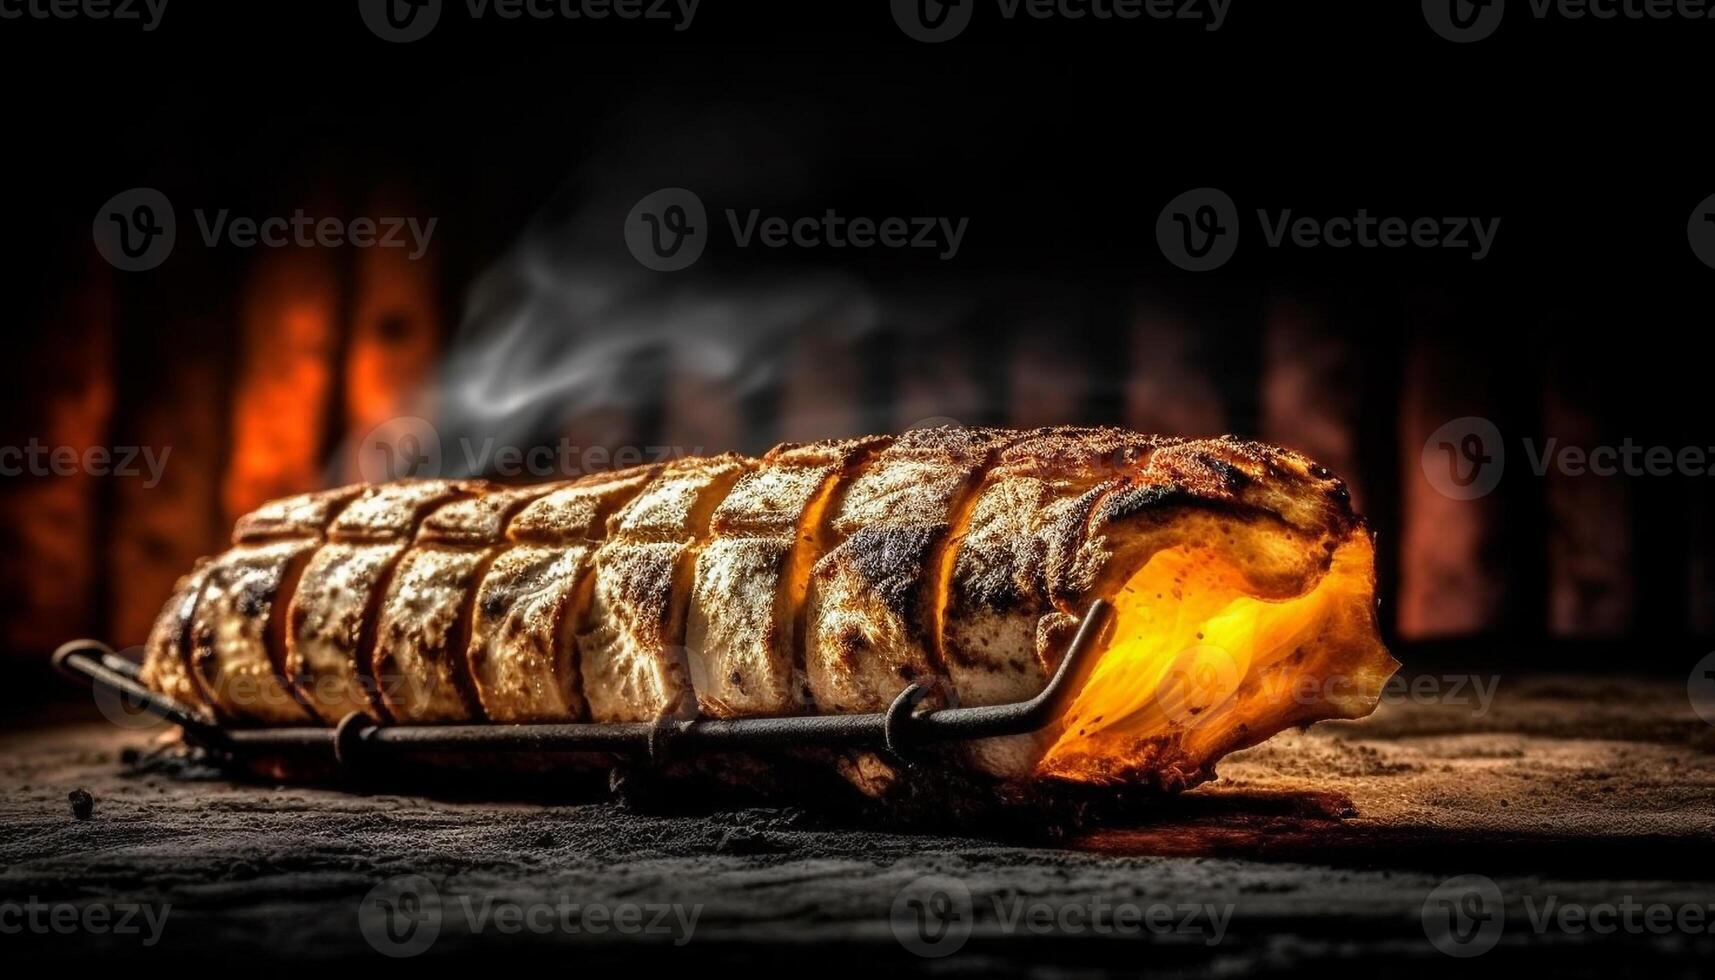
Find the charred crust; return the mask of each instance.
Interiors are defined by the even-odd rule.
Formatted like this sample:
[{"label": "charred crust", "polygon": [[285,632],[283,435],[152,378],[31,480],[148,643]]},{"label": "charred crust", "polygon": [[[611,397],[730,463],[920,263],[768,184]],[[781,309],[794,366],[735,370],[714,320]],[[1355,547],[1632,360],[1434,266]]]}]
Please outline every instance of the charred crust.
[{"label": "charred crust", "polygon": [[849,565],[860,576],[890,613],[906,621],[914,621],[919,599],[919,585],[927,571],[927,560],[936,542],[947,530],[946,524],[923,527],[882,525],[861,528],[825,558],[817,573],[831,567],[835,554],[842,554]]},{"label": "charred crust", "polygon": [[1103,523],[1123,520],[1172,507],[1195,504],[1201,502],[1197,495],[1185,487],[1168,484],[1156,484],[1141,486],[1130,486],[1110,493],[1100,501],[1096,516]]},{"label": "charred crust", "polygon": [[1065,613],[1053,612],[1039,618],[1036,627],[1036,649],[1038,660],[1045,673],[1050,673],[1057,668],[1065,652],[1069,647],[1080,623],[1078,619]]},{"label": "charred crust", "polygon": [[1230,462],[1214,456],[1204,455],[1199,458],[1205,465],[1219,477],[1223,489],[1228,493],[1237,494],[1242,491],[1254,481],[1251,475]]},{"label": "charred crust", "polygon": [[[1017,610],[1027,605],[1037,592],[1034,588],[1047,566],[1047,545],[1043,540],[1031,538],[1019,543],[1020,551],[999,555],[976,555],[969,543],[961,552],[951,585],[957,601],[963,604],[976,605],[1003,614]],[[1021,576],[1027,576],[1030,581],[1020,581]]]},{"label": "charred crust", "polygon": [[835,654],[839,662],[848,667],[858,666],[870,649],[870,643],[866,634],[855,625],[849,625],[840,629],[835,636]]},{"label": "charred crust", "polygon": [[[963,654],[948,639],[943,608],[987,609],[1003,616],[1027,616],[1057,604],[1061,610],[1036,619],[1037,652],[1046,667],[1057,661],[1076,624],[1071,604],[1088,599],[1075,588],[1100,567],[1113,522],[1163,524],[1192,508],[1237,522],[1276,522],[1287,528],[1299,544],[1331,553],[1339,539],[1364,523],[1352,512],[1349,488],[1326,468],[1294,452],[1232,437],[1191,440],[1143,435],[1118,428],[1045,427],[1032,430],[945,427],[912,430],[901,435],[776,445],[763,458],[762,465],[831,466],[839,473],[822,506],[830,531],[797,527],[794,547],[819,550],[838,539],[831,522],[859,475],[899,457],[961,467],[968,478],[939,519],[894,523],[869,515],[813,564],[812,576],[851,575],[876,600],[871,609],[899,619],[914,643],[928,635],[935,645],[920,672],[936,670],[937,657]],[[630,541],[612,521],[669,475],[719,474],[723,485],[707,494],[725,499],[742,472],[753,472],[757,462],[729,454],[588,476],[500,502],[505,489],[473,481],[424,481],[408,492],[390,485],[327,491],[339,499],[304,501],[318,526],[293,539],[342,538],[340,520],[354,504],[397,493],[407,498],[438,488],[444,496],[409,515],[350,529],[354,544],[403,541],[445,533],[440,523],[426,519],[444,504],[466,499],[457,515],[501,504],[508,540],[521,541],[516,519],[526,506],[570,487],[635,484],[601,502],[601,517],[578,540],[627,546],[602,550],[619,587],[615,611],[641,633],[659,630],[658,642],[667,644],[690,589],[678,562],[723,529],[698,510],[699,528],[650,528]],[[1054,480],[1054,513],[1017,532],[1010,526],[986,539],[960,524],[984,489],[1019,475]],[[201,592],[186,601],[178,649],[193,681],[217,672],[213,631],[194,614]],[[892,636],[859,623],[841,626],[831,638],[835,655],[846,663],[869,665],[894,656]],[[237,615],[264,621],[291,607],[292,583],[271,592],[256,581],[234,582],[217,566],[221,585],[243,589],[227,600]],[[489,617],[503,616],[509,601],[499,594],[486,597],[480,609]],[[888,490],[901,500],[931,496],[904,479]],[[375,609],[368,609],[359,650],[373,653]],[[393,577],[390,565],[370,602],[379,604]],[[269,534],[266,513],[248,523],[251,534]],[[771,645],[780,639],[771,620],[760,640]],[[374,675],[374,663],[360,662],[356,669],[367,680]],[[797,622],[798,643],[811,632]],[[558,543],[566,536],[543,532],[543,538]]]},{"label": "charred crust", "polygon": [[896,438],[892,444],[892,449],[909,452],[930,452],[944,454],[955,463],[979,464],[987,461],[993,451],[1020,437],[1015,430],[942,426],[909,430]]}]

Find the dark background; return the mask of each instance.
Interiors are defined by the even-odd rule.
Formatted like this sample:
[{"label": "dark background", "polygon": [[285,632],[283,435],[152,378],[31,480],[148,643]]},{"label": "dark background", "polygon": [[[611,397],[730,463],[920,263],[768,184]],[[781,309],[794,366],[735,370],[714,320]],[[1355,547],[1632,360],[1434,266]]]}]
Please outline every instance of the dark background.
[{"label": "dark background", "polygon": [[[0,80],[8,94],[4,263],[11,276],[2,444],[173,445],[163,486],[145,492],[126,479],[6,477],[0,487],[0,598],[6,670],[33,684],[52,645],[77,634],[136,644],[175,575],[216,547],[234,515],[260,499],[352,475],[343,453],[378,421],[407,412],[495,328],[510,323],[556,352],[538,371],[577,367],[609,379],[597,396],[566,388],[508,423],[504,439],[757,450],[775,440],[899,428],[931,416],[971,423],[1111,422],[1197,435],[1231,431],[1299,446],[1348,476],[1380,536],[1384,626],[1407,664],[1455,660],[1684,674],[1715,634],[1711,478],[1536,478],[1515,454],[1496,493],[1468,504],[1437,497],[1417,464],[1426,434],[1459,415],[1489,417],[1510,440],[1715,447],[1705,383],[1710,271],[1686,247],[1687,217],[1715,188],[1706,153],[1709,22],[1537,21],[1517,2],[1495,38],[1456,46],[1430,32],[1417,4],[1236,2],[1220,32],[1193,23],[1002,20],[985,4],[963,37],[935,46],[908,40],[881,1],[815,5],[704,0],[687,32],[659,22],[469,21],[456,3],[424,41],[386,44],[365,30],[352,3],[171,3],[157,30],[85,21],[0,21]],[[643,275],[622,249],[619,218],[643,193],[673,184],[695,189],[709,206],[783,215],[968,215],[970,228],[955,262],[916,252],[741,251],[718,239],[691,273]],[[189,211],[201,207],[254,215],[414,213],[439,219],[430,257],[413,265],[355,250],[204,249]],[[1482,263],[1456,252],[1265,249],[1253,229],[1256,208],[1304,215],[1501,216],[1496,250]],[[1163,260],[1152,229],[1167,200],[1199,185],[1229,192],[1252,231],[1224,269],[1193,276]],[[160,188],[178,207],[179,248],[157,271],[115,273],[90,246],[91,218],[106,199],[135,185]],[[774,292],[830,278],[874,305],[856,327],[812,315],[748,325]],[[656,331],[632,342],[633,318],[593,315],[556,332],[555,307],[527,302],[559,281],[613,285]],[[658,307],[737,297],[719,330]],[[447,421],[442,431],[483,433],[481,421]]]}]

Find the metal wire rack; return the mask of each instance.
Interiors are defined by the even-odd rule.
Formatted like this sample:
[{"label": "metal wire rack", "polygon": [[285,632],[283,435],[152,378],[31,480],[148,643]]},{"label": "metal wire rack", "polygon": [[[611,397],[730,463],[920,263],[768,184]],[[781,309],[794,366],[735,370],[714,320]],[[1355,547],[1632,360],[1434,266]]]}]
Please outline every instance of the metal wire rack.
[{"label": "metal wire rack", "polygon": [[922,709],[930,688],[913,682],[881,713],[603,723],[394,725],[354,712],[333,727],[246,727],[223,724],[142,684],[139,666],[99,641],[84,639],[63,644],[53,655],[53,664],[62,674],[125,699],[127,705],[181,727],[187,741],[221,755],[235,758],[291,751],[320,756],[349,769],[395,761],[421,761],[463,753],[593,753],[657,763],[697,754],[811,747],[884,750],[903,759],[923,746],[1021,734],[1039,730],[1064,713],[1082,688],[1098,658],[1094,653],[1112,616],[1112,605],[1100,598],[1090,605],[1064,657],[1042,691],[1028,700],[993,706]]}]

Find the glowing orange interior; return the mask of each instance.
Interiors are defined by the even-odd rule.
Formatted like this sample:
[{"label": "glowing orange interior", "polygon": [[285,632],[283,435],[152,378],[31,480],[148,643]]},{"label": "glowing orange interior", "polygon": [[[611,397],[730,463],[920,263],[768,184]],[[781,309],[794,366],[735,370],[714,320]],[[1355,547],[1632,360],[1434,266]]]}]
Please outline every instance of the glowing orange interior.
[{"label": "glowing orange interior", "polygon": [[1085,781],[1119,780],[1129,772],[1154,771],[1166,782],[1196,782],[1219,756],[1261,741],[1286,728],[1326,718],[1359,717],[1373,709],[1383,684],[1397,666],[1376,638],[1373,615],[1373,550],[1367,534],[1359,531],[1340,545],[1326,574],[1305,594],[1279,602],[1252,596],[1236,566],[1212,551],[1179,547],[1156,553],[1113,599],[1116,614],[1106,648],[1064,720],[1061,732],[1037,766],[1039,774]]}]

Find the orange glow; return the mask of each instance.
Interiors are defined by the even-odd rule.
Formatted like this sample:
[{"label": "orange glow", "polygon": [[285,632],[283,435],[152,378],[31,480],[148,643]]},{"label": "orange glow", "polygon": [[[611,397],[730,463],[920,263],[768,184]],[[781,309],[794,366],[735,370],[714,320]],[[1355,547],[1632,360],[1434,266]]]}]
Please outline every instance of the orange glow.
[{"label": "orange glow", "polygon": [[243,354],[235,390],[231,458],[222,495],[229,520],[273,498],[313,489],[323,484],[322,458],[336,338],[338,294],[336,273],[328,261],[308,251],[274,253],[260,259],[262,267],[247,294],[242,316]]},{"label": "orange glow", "polygon": [[[10,560],[0,581],[7,595],[7,615],[0,617],[0,636],[9,651],[49,650],[74,633],[99,628],[91,603],[99,572],[93,556],[98,542],[98,480],[82,474],[49,478],[7,478],[0,494],[0,516],[5,522]],[[75,292],[49,314],[48,333],[65,339],[35,378],[22,379],[25,387],[44,381],[31,416],[7,419],[46,447],[67,447],[79,455],[107,443],[116,395],[112,379],[114,312],[112,285],[107,266],[95,261]]]},{"label": "orange glow", "polygon": [[[427,385],[435,366],[440,344],[440,325],[437,310],[437,275],[433,252],[414,260],[399,249],[373,248],[358,250],[354,308],[344,376],[347,443],[356,447],[372,429],[404,414],[432,418],[433,406],[425,400]],[[342,481],[358,480],[362,476],[354,460],[345,460]]]},{"label": "orange glow", "polygon": [[1481,634],[1497,629],[1504,621],[1508,587],[1505,565],[1500,561],[1501,495],[1493,494],[1473,500],[1455,500],[1435,489],[1422,468],[1421,454],[1426,441],[1440,425],[1461,416],[1490,414],[1484,393],[1460,394],[1473,370],[1469,364],[1422,343],[1412,349],[1407,362],[1399,419],[1400,507],[1399,551],[1400,566],[1395,617],[1400,635],[1409,640]]},{"label": "orange glow", "polygon": [[1182,785],[1197,781],[1219,756],[1259,742],[1284,729],[1322,719],[1360,717],[1373,709],[1384,683],[1397,666],[1376,638],[1373,615],[1373,550],[1367,534],[1359,530],[1338,547],[1330,569],[1308,593],[1286,601],[1266,601],[1249,595],[1239,570],[1214,552],[1182,547],[1157,553],[1114,599],[1116,612],[1108,646],[1064,721],[1061,734],[1038,765],[1039,774],[1081,781],[1119,781],[1131,773],[1159,772],[1165,783]]}]

